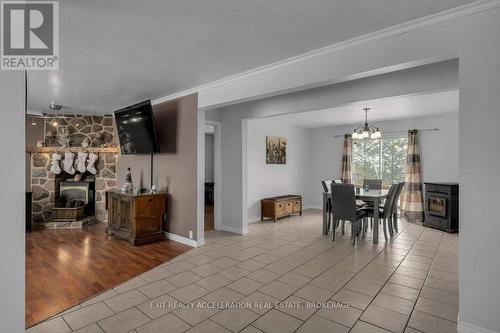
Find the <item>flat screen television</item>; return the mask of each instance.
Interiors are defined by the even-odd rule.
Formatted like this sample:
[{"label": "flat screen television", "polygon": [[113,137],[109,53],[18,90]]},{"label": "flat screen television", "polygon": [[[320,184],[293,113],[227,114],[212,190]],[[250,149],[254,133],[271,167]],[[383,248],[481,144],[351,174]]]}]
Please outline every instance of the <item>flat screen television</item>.
[{"label": "flat screen television", "polygon": [[148,100],[119,110],[114,112],[118,135],[122,154],[146,154],[159,153],[159,147],[156,135],[152,106],[150,100]]}]

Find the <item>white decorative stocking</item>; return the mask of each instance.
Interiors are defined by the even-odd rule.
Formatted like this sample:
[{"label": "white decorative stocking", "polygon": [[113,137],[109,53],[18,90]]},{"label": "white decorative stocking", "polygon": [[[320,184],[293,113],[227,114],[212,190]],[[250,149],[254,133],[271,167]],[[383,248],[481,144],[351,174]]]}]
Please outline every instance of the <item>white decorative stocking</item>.
[{"label": "white decorative stocking", "polygon": [[59,174],[61,173],[61,169],[59,165],[59,161],[61,160],[62,156],[55,152],[54,152],[51,157],[52,159],[50,171],[55,174]]},{"label": "white decorative stocking", "polygon": [[75,172],[75,170],[73,166],[73,162],[74,160],[75,154],[70,152],[65,152],[64,167],[64,171],[70,174],[74,174]]},{"label": "white decorative stocking", "polygon": [[96,170],[97,171],[94,165],[94,164],[98,158],[98,155],[91,152],[89,155],[87,167],[87,171],[88,171],[93,174],[96,174]]},{"label": "white decorative stocking", "polygon": [[78,152],[77,170],[81,173],[85,173],[87,170],[85,164],[88,154],[89,153],[82,152]]}]

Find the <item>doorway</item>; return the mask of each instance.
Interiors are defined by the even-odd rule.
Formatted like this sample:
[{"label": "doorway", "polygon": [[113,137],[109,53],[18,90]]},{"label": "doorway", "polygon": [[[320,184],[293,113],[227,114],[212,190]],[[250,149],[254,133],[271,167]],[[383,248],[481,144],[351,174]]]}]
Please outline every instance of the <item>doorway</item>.
[{"label": "doorway", "polygon": [[221,166],[220,139],[220,124],[218,121],[206,120],[204,132],[205,136],[205,169],[204,198],[204,232],[220,229],[220,170]]},{"label": "doorway", "polygon": [[205,127],[205,173],[204,196],[205,200],[204,211],[204,230],[209,231],[214,230],[214,209],[215,197],[214,161],[214,139],[215,129],[213,125],[206,124]]}]

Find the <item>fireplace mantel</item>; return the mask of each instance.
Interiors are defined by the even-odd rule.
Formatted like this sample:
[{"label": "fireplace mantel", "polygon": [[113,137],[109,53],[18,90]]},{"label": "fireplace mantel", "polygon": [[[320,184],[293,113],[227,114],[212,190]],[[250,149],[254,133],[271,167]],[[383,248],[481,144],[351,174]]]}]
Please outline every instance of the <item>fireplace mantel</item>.
[{"label": "fireplace mantel", "polygon": [[69,152],[88,152],[88,153],[92,152],[97,153],[119,153],[121,150],[117,147],[85,147],[87,148],[81,147],[27,147],[26,151],[33,153],[38,153]]}]

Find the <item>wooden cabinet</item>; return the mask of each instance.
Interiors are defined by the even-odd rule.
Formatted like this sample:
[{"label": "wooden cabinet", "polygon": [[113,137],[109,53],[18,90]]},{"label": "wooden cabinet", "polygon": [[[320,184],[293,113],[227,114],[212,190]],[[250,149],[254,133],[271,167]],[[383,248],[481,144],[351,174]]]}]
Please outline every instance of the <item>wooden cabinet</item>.
[{"label": "wooden cabinet", "polygon": [[133,245],[139,245],[154,242],[165,238],[164,234],[162,230],[162,225],[165,214],[166,200],[166,193],[146,194],[141,194],[135,195],[131,193],[124,193],[114,190],[106,192],[106,204],[108,211],[108,224],[106,232],[118,238],[126,240]]},{"label": "wooden cabinet", "polygon": [[302,197],[299,195],[286,195],[282,196],[272,197],[261,199],[261,222],[266,218],[271,218],[276,222],[277,218],[288,216],[294,214],[298,214],[302,215]]}]

